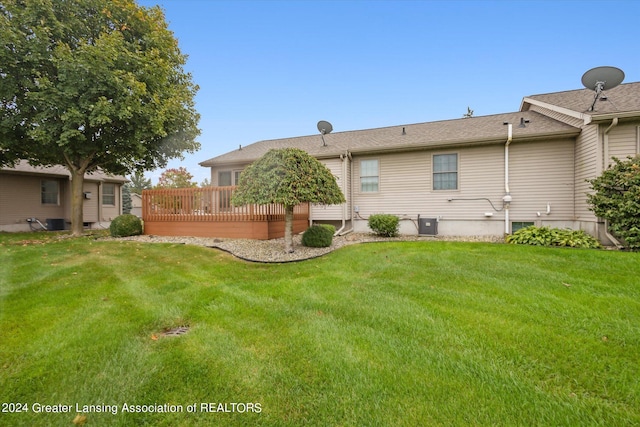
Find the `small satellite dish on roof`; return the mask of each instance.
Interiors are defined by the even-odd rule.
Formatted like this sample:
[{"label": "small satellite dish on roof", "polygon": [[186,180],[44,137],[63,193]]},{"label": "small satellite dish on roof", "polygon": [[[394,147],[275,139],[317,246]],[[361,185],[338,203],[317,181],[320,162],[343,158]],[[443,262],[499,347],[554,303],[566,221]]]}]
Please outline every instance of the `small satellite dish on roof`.
[{"label": "small satellite dish on roof", "polygon": [[582,77],[582,84],[587,88],[595,91],[594,101],[588,111],[594,111],[595,103],[603,90],[611,89],[619,85],[624,80],[625,74],[621,69],[609,66],[601,66],[588,70]]},{"label": "small satellite dish on roof", "polygon": [[317,127],[320,133],[324,135],[325,134],[331,133],[333,129],[332,124],[327,121],[322,120],[318,122]]},{"label": "small satellite dish on roof", "polygon": [[324,135],[332,132],[333,128],[331,124],[327,121],[322,120],[317,123],[317,126],[318,130],[321,134],[323,142],[323,146],[327,146],[324,139]]}]

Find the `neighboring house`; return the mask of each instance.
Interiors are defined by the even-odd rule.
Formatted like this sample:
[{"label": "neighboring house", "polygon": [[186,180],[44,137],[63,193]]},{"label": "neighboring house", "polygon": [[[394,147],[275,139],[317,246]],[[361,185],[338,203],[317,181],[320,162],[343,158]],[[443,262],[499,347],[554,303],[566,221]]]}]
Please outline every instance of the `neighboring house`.
[{"label": "neighboring house", "polygon": [[[13,167],[0,167],[0,231],[18,231],[39,230],[44,226],[50,229],[68,229],[70,224],[71,210],[71,176],[67,169],[61,166],[47,167],[34,167],[25,161],[21,161]],[[100,171],[85,175],[84,188],[84,223],[86,227],[108,227],[111,220],[122,213],[121,186],[128,181],[125,177],[108,175]]]},{"label": "neighboring house", "polygon": [[[348,202],[338,206],[314,206],[310,213],[311,221],[335,223],[342,231],[368,231],[367,218],[376,212],[400,216],[402,234],[502,235],[531,224],[582,229],[608,243],[608,237],[602,222],[588,209],[586,194],[591,188],[586,180],[599,176],[609,165],[613,156],[623,159],[640,153],[640,82],[621,85],[605,92],[606,98],[596,101],[594,111],[587,111],[594,101],[594,91],[584,89],[524,97],[519,111],[495,115],[326,134],[322,139],[321,134],[258,142],[199,163],[211,169],[211,181],[214,186],[236,185],[242,169],[272,148],[296,147],[306,151],[323,162],[336,176]],[[512,125],[512,137],[509,141],[507,122]]]},{"label": "neighboring house", "polygon": [[142,216],[142,196],[139,194],[131,192],[131,203],[132,205],[130,213],[136,216],[141,218]]}]

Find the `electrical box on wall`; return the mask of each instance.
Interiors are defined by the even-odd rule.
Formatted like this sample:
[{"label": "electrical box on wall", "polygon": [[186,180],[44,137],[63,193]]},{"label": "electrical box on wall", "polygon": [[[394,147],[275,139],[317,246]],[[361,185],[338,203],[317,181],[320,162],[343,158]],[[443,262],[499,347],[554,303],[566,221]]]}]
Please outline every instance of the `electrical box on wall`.
[{"label": "electrical box on wall", "polygon": [[91,199],[92,197],[92,193],[90,192],[85,192],[83,193],[84,195],[84,199]]},{"label": "electrical box on wall", "polygon": [[437,235],[437,231],[438,219],[436,218],[425,218],[418,216],[418,230],[420,235]]}]

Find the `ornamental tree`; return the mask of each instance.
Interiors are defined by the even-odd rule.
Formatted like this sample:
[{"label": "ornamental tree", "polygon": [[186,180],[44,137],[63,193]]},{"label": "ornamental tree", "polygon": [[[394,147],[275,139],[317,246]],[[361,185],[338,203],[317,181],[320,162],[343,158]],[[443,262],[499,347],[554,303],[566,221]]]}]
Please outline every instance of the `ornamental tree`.
[{"label": "ornamental tree", "polygon": [[285,209],[285,252],[293,252],[293,212],[296,205],[306,202],[324,204],[338,204],[346,202],[344,196],[337,184],[336,179],[328,168],[303,150],[292,148],[272,149],[259,159],[246,168],[240,175],[238,186],[232,197],[232,203],[237,206],[249,204],[257,204],[262,205],[275,203],[282,204]]},{"label": "ornamental tree", "polygon": [[607,220],[611,231],[622,239],[631,250],[640,250],[640,154],[633,158],[629,156],[625,162],[613,157],[615,164],[603,172],[601,176],[589,181],[595,193],[586,195],[591,209],[597,216]]},{"label": "ornamental tree", "polygon": [[12,164],[21,158],[33,165],[63,165],[71,172],[72,202],[72,234],[82,234],[83,202],[82,196],[84,175],[99,168],[108,173],[121,174],[165,167],[169,159],[182,157],[183,152],[195,152],[200,146],[195,140],[199,133],[193,99],[198,88],[183,68],[186,58],[179,50],[177,41],[168,27],[161,9],[140,7],[132,0],[3,0],[0,4],[0,164]]},{"label": "ornamental tree", "polygon": [[197,187],[197,183],[193,181],[193,175],[188,172],[186,168],[182,167],[177,168],[171,168],[164,171],[160,176],[158,184],[156,188],[182,188]]}]

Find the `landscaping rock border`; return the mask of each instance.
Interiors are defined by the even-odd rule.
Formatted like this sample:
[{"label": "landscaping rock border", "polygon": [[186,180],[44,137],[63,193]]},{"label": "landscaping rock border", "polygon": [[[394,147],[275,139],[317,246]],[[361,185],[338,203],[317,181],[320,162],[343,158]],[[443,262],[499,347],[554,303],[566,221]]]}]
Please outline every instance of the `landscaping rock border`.
[{"label": "landscaping rock border", "polygon": [[227,252],[240,259],[251,262],[270,263],[283,263],[307,260],[321,256],[347,245],[361,243],[399,241],[464,241],[504,243],[504,238],[493,236],[429,236],[403,235],[391,238],[381,237],[367,233],[352,233],[334,237],[330,247],[322,248],[314,248],[302,246],[301,241],[301,235],[294,236],[294,253],[288,253],[284,252],[284,239],[261,240],[241,239],[227,239],[192,237],[160,236],[150,235],[133,236],[114,239],[150,243],[165,243],[198,245],[221,250]]}]

